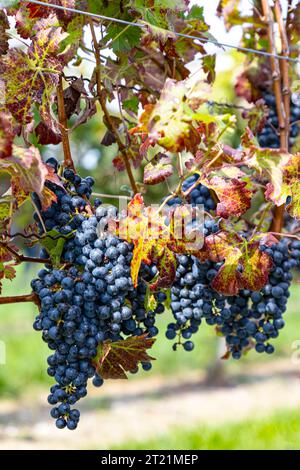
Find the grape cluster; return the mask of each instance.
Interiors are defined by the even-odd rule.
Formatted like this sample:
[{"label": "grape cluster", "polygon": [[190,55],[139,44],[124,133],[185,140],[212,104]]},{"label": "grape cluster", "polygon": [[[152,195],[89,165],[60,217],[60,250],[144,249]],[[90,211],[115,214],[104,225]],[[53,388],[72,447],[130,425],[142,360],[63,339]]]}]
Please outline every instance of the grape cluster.
[{"label": "grape cluster", "polygon": [[[205,186],[199,183],[192,189],[187,198],[187,202],[194,206],[203,204],[205,211],[209,212],[216,209],[216,205],[214,201],[211,196],[209,189]],[[182,185],[182,190],[185,192],[195,184],[199,178],[199,175],[195,173],[184,181]],[[167,203],[168,206],[181,205],[183,202],[180,197],[175,197],[170,200]]]},{"label": "grape cluster", "polygon": [[[225,299],[214,290],[210,286],[212,280],[216,275],[218,270],[221,265],[214,263],[208,260],[203,263],[193,256],[183,255],[177,256],[178,265],[176,273],[176,279],[171,289],[171,308],[175,321],[169,324],[166,333],[166,337],[171,340],[176,339],[177,341],[172,345],[175,350],[178,344],[181,344],[182,338],[188,340],[182,343],[185,350],[190,351],[194,348],[194,344],[190,339],[193,334],[197,332],[203,317],[209,325],[218,325],[221,320],[220,312],[224,311],[225,303]],[[218,224],[208,219],[204,224],[204,235],[207,236],[212,233],[216,233],[219,229]]]},{"label": "grape cluster", "polygon": [[[222,263],[202,262],[190,256],[178,256],[179,263],[176,282],[171,290],[171,308],[177,323],[169,324],[166,336],[172,340],[178,337],[178,341],[174,346],[181,342],[181,338],[189,339],[193,333],[197,331],[203,318],[208,325],[216,325],[217,331],[225,337],[228,351],[234,359],[239,359],[246,350],[252,347],[259,353],[265,352],[271,355],[274,351],[274,347],[269,341],[277,337],[284,324],[283,316],[289,295],[289,289],[292,278],[292,269],[300,265],[300,242],[283,239],[269,247],[262,245],[261,250],[265,251],[272,258],[273,266],[270,272],[268,282],[260,291],[240,290],[237,296],[226,297],[218,294],[211,288],[211,283]],[[183,345],[184,349],[189,350],[193,349],[192,341],[186,341]]]},{"label": "grape cluster", "polygon": [[[130,265],[132,257],[132,245],[107,232],[109,219],[117,217],[117,210],[114,206],[104,207],[98,199],[93,207],[88,201],[89,192],[84,199],[75,194],[74,178],[76,175],[70,170],[64,170],[64,190],[54,184],[51,189],[56,193],[58,200],[46,212],[54,206],[55,212],[52,219],[41,212],[44,221],[52,220],[60,233],[69,235],[65,240],[63,252],[61,258],[63,268],[55,269],[49,264],[38,273],[38,278],[32,281],[32,288],[40,300],[40,312],[34,323],[34,329],[42,332],[43,339],[53,352],[48,358],[48,374],[56,380],[56,384],[51,387],[48,403],[52,405],[51,416],[56,419],[56,427],[63,428],[76,429],[81,413],[72,407],[78,400],[86,395],[88,379],[92,378],[94,386],[101,386],[103,382],[95,367],[93,360],[97,354],[98,345],[105,340],[118,341],[129,335],[137,336],[145,334],[153,338],[158,332],[155,323],[156,315],[164,311],[165,292],[152,292],[152,310],[148,308],[149,290],[147,286],[157,273],[156,267],[143,265],[140,271],[138,286],[133,288],[130,273]],[[68,214],[68,220],[57,220],[57,214]],[[82,206],[74,205],[73,200],[80,197],[83,201]],[[144,370],[150,370],[151,362],[146,362],[141,364]],[[63,230],[69,225],[73,229],[69,231]],[[89,210],[85,210],[88,203]]]},{"label": "grape cluster", "polygon": [[[55,230],[64,235],[70,235],[82,223],[84,218],[81,212],[85,212],[88,201],[91,195],[94,182],[93,177],[82,178],[70,169],[65,169],[63,175],[62,185],[60,186],[48,181],[45,185],[55,194],[57,201],[52,203],[48,209],[42,211],[40,200],[34,192],[32,198],[38,212],[34,216],[38,226],[40,233],[44,233],[44,227],[47,231]],[[58,167],[58,163],[56,159],[51,158],[46,161],[47,165],[51,165],[57,173]]]},{"label": "grape cluster", "polygon": [[[276,108],[276,102],[274,94],[264,91],[263,93],[263,97],[269,109],[269,113],[268,120],[265,126],[261,132],[258,136],[259,145],[263,147],[276,148],[280,148],[279,130],[279,126]],[[289,145],[291,149],[295,143],[300,131],[300,126],[295,122],[300,120],[300,107],[295,105],[291,100],[290,115],[290,120],[291,126],[290,125]]]}]

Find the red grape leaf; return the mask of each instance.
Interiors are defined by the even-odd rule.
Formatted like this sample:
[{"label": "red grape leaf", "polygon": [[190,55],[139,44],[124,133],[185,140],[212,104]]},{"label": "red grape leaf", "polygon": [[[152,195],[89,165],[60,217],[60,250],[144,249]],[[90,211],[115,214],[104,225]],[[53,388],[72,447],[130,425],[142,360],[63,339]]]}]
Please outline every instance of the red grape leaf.
[{"label": "red grape leaf", "polygon": [[144,180],[143,178],[144,183],[150,185],[154,185],[164,181],[173,174],[173,168],[171,162],[171,158],[163,153],[159,153],[144,167]]},{"label": "red grape leaf", "polygon": [[154,243],[151,255],[151,260],[156,266],[158,270],[158,275],[152,282],[150,286],[150,290],[156,290],[160,288],[167,288],[171,286],[174,280],[176,275],[177,261],[175,253],[167,246],[163,246],[165,245],[159,242],[155,244]]},{"label": "red grape leaf", "polygon": [[44,102],[40,108],[40,115],[41,119],[40,123],[36,126],[35,131],[38,138],[38,143],[44,145],[51,144],[55,145],[61,142],[62,137],[61,136],[61,131],[58,120],[56,118],[53,114],[50,102]]},{"label": "red grape leaf", "polygon": [[[0,243],[0,263],[2,263],[10,261],[14,259],[14,258],[11,252],[8,250],[6,245]],[[13,249],[15,251],[19,251],[19,248],[12,244],[9,244],[9,247]]]},{"label": "red grape leaf", "polygon": [[9,27],[9,23],[6,15],[4,11],[0,11],[0,55],[5,54],[7,51],[9,46],[8,41],[8,35],[6,31]]},{"label": "red grape leaf", "polygon": [[106,340],[98,346],[98,354],[92,362],[100,376],[104,379],[126,379],[127,377],[126,372],[134,372],[140,362],[148,362],[155,359],[149,356],[146,350],[152,347],[155,341],[155,338],[148,338],[146,334],[139,336],[132,336],[120,341],[113,342],[110,340]]},{"label": "red grape leaf", "polygon": [[52,196],[46,189],[43,194],[44,184],[47,178],[51,181],[59,183],[59,180],[50,167],[42,162],[39,151],[36,147],[32,146],[28,148],[24,148],[14,145],[12,149],[12,155],[8,157],[0,159],[0,173],[9,173],[11,177],[12,195],[13,195],[18,206],[24,202],[29,197],[30,193],[35,192],[39,195],[43,204],[43,208],[46,209],[55,197],[52,192]]},{"label": "red grape leaf", "polygon": [[212,282],[212,287],[218,292],[225,295],[237,295],[240,289],[260,290],[267,282],[269,273],[273,263],[269,255],[259,249],[260,242],[251,240],[249,241],[235,233],[221,231],[217,233],[209,235],[205,240],[205,245],[208,256],[212,261],[216,262],[225,261],[219,270]]},{"label": "red grape leaf", "polygon": [[264,127],[266,123],[268,114],[268,109],[263,99],[260,99],[256,101],[255,105],[248,110],[243,113],[243,118],[247,119],[249,127],[254,134],[260,133]]},{"label": "red grape leaf", "polygon": [[217,215],[226,218],[233,216],[239,216],[245,213],[250,208],[252,195],[251,184],[247,175],[243,171],[236,167],[226,165],[218,169],[214,170],[207,174],[200,176],[199,182],[215,192],[220,202],[217,205]]},{"label": "red grape leaf", "polygon": [[16,130],[13,128],[12,121],[12,116],[8,113],[4,112],[0,112],[0,158],[2,158],[10,156],[12,151],[12,146],[13,140],[16,134]]},{"label": "red grape leaf", "polygon": [[244,256],[240,261],[242,268],[241,279],[243,288],[255,291],[259,290],[267,283],[270,270],[273,265],[272,258],[264,252],[260,251],[259,246],[259,242],[258,241],[247,244],[247,250]]},{"label": "red grape leaf", "polygon": [[11,280],[15,278],[16,274],[16,272],[12,265],[4,265],[1,261],[0,264],[0,295],[2,291],[2,284],[1,280],[6,279]]}]

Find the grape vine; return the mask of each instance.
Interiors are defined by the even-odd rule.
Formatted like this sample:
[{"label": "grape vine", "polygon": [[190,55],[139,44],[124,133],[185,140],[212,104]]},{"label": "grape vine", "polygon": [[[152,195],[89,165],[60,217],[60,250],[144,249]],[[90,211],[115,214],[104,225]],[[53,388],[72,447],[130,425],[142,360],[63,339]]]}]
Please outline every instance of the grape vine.
[{"label": "grape vine", "polygon": [[[52,6],[13,0],[0,12],[0,68],[3,97],[0,107],[0,170],[1,184],[0,213],[0,294],[3,281],[16,278],[16,265],[27,262],[41,265],[36,278],[31,281],[32,292],[19,296],[0,296],[0,305],[15,302],[33,302],[37,312],[33,326],[48,346],[47,373],[53,380],[48,400],[57,428],[76,429],[80,418],[78,402],[86,396],[89,379],[96,388],[109,379],[127,378],[128,373],[151,369],[153,358],[148,354],[159,333],[158,320],[159,315],[170,316],[164,336],[172,342],[173,351],[197,349],[197,334],[203,323],[210,325],[216,334],[225,338],[226,350],[223,359],[239,359],[251,352],[271,354],[275,352],[277,338],[285,323],[284,317],[294,272],[300,265],[299,204],[300,178],[300,112],[297,83],[297,61],[299,57],[299,5],[289,1],[286,12],[279,1],[260,0],[254,3],[252,15],[244,15],[239,2],[220,1],[216,12],[228,30],[238,23],[243,33],[240,50],[247,54],[242,73],[236,77],[234,103],[217,104],[213,99],[217,54],[208,54],[205,40],[215,34],[205,20],[205,9],[186,0],[177,2],[131,1],[125,4],[111,1],[53,1]],[[96,145],[109,154],[112,161],[109,171],[101,161],[92,177],[83,175],[75,148],[75,135],[91,123],[100,124]],[[127,208],[104,203],[105,189],[99,183],[100,178],[119,182],[120,201],[128,200]],[[190,72],[194,59],[201,67],[202,73]],[[30,246],[37,255],[22,252]],[[100,25],[99,18],[88,13],[104,16]],[[122,22],[108,21],[105,17],[117,19]],[[11,47],[10,38],[18,38]],[[27,215],[20,219],[23,208]]]}]

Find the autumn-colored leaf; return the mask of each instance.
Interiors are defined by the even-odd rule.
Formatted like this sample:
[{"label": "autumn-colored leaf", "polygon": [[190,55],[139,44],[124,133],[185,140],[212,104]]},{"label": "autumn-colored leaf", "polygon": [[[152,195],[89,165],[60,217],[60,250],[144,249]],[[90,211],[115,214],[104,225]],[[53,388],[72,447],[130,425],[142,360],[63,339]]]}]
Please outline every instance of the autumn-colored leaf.
[{"label": "autumn-colored leaf", "polygon": [[4,263],[2,262],[0,262],[0,295],[2,291],[2,280],[5,279],[11,280],[15,278],[16,274],[16,272],[13,266],[11,265],[4,265]]},{"label": "autumn-colored leaf", "polygon": [[11,180],[12,194],[18,206],[22,203],[29,197],[30,193],[34,192],[44,200],[44,209],[46,209],[49,205],[49,192],[45,199],[45,194],[43,195],[44,184],[47,178],[50,180],[58,180],[57,176],[55,177],[52,169],[42,162],[39,151],[36,147],[32,146],[28,148],[24,148],[14,145],[12,148],[12,155],[8,157],[0,159],[0,173],[9,173]]},{"label": "autumn-colored leaf", "polygon": [[209,235],[205,240],[206,253],[211,260],[217,262],[224,262],[212,282],[212,287],[218,292],[225,295],[237,295],[240,289],[260,290],[267,282],[269,273],[273,263],[269,255],[260,250],[260,241],[256,240],[249,241],[235,233],[221,231],[217,233]]},{"label": "autumn-colored leaf", "polygon": [[195,241],[184,232],[180,231],[175,231],[173,223],[166,225],[165,214],[161,214],[156,207],[146,207],[141,194],[136,194],[133,199],[129,202],[126,214],[121,217],[118,221],[113,221],[109,228],[121,238],[134,244],[133,255],[131,263],[131,274],[133,285],[136,287],[138,283],[138,276],[142,263],[150,265],[152,261],[157,265],[158,273],[151,285],[151,289],[155,289],[159,287],[169,287],[175,278],[177,262],[174,253],[188,253],[200,256],[197,241]]},{"label": "autumn-colored leaf", "polygon": [[170,157],[162,153],[158,153],[144,168],[144,183],[150,185],[154,185],[164,181],[173,174],[173,169]]},{"label": "autumn-colored leaf", "polygon": [[261,100],[257,100],[254,106],[245,112],[243,113],[243,117],[248,120],[248,125],[251,130],[254,134],[260,133],[264,127],[266,123],[268,114],[268,109],[263,99],[259,99]]},{"label": "autumn-colored leaf", "polygon": [[[13,254],[7,249],[7,245],[0,243],[0,263],[2,263],[10,261],[14,259]],[[14,251],[18,252],[19,248],[11,243],[9,245],[10,249],[11,247]]]},{"label": "autumn-colored leaf", "polygon": [[162,288],[167,288],[171,286],[174,280],[176,275],[177,261],[175,253],[167,246],[158,242],[153,245],[151,256],[151,260],[156,266],[158,270],[158,276],[152,281],[150,286],[151,290],[156,290]]},{"label": "autumn-colored leaf", "polygon": [[39,144],[44,145],[52,144],[55,145],[61,142],[62,137],[61,136],[61,131],[59,123],[57,119],[53,114],[51,107],[51,102],[44,102],[40,109],[40,115],[41,119],[40,123],[36,126],[35,131],[36,136],[37,134]]},{"label": "autumn-colored leaf", "polygon": [[12,117],[9,113],[5,112],[0,112],[0,158],[4,158],[10,156],[12,151],[12,146],[13,140],[16,134],[15,130],[12,123]]},{"label": "autumn-colored leaf", "polygon": [[268,180],[266,187],[265,195],[266,199],[271,201],[278,206],[285,204],[288,198],[291,197],[291,201],[287,206],[287,210],[292,217],[299,219],[300,217],[300,162],[300,152],[294,155],[280,149],[262,148],[258,147],[249,128],[242,137],[242,143],[244,144],[245,162],[246,165],[256,170],[260,176]]},{"label": "autumn-colored leaf", "polygon": [[4,11],[0,11],[0,55],[4,54],[7,52],[8,48],[8,36],[6,30],[9,29],[9,23],[6,15]]},{"label": "autumn-colored leaf", "polygon": [[240,0],[220,0],[219,4],[217,8],[217,13],[219,16],[223,16],[225,24],[226,30],[229,31],[234,25],[239,24],[238,22],[243,23],[243,18],[238,8],[240,4]]},{"label": "autumn-colored leaf", "polygon": [[171,79],[167,79],[159,100],[154,107],[148,107],[141,116],[140,125],[131,132],[146,133],[151,142],[156,142],[164,148],[173,152],[180,151],[185,149],[193,151],[196,147],[200,140],[199,135],[193,121],[203,121],[209,123],[215,120],[214,116],[210,115],[207,109],[200,112],[200,106],[207,101],[208,85],[201,81],[189,78],[182,81],[176,81]]},{"label": "autumn-colored leaf", "polygon": [[102,343],[98,346],[98,353],[93,362],[94,365],[99,375],[104,379],[127,379],[127,372],[133,372],[138,366],[139,362],[148,362],[155,359],[147,354],[147,349],[151,348],[155,341],[155,338],[148,338],[146,334],[139,336],[132,336],[125,339],[114,342],[107,340]]},{"label": "autumn-colored leaf", "polygon": [[240,261],[242,271],[241,275],[243,287],[250,290],[254,291],[258,291],[263,286],[267,283],[268,279],[269,272],[273,265],[272,258],[264,252],[260,251],[259,247],[260,243],[257,241],[252,243],[247,244],[247,249],[243,257]]},{"label": "autumn-colored leaf", "polygon": [[165,45],[168,40],[176,41],[176,36],[174,32],[165,29],[157,25],[151,24],[147,22],[144,21],[142,22],[145,26],[145,30],[146,29],[148,33],[146,37],[143,38],[143,44],[146,45],[152,41],[154,40],[158,42],[162,45]]},{"label": "autumn-colored leaf", "polygon": [[220,168],[210,172],[206,171],[206,174],[201,175],[199,180],[202,184],[211,189],[215,192],[219,200],[217,207],[217,215],[227,219],[230,216],[239,216],[246,212],[250,208],[252,195],[251,185],[246,174],[237,167],[224,165]]},{"label": "autumn-colored leaf", "polygon": [[32,114],[31,110],[32,104],[39,104],[50,102],[52,93],[58,82],[58,75],[62,72],[64,64],[59,57],[60,47],[61,41],[67,36],[60,27],[51,26],[45,29],[41,29],[33,38],[30,46],[27,52],[16,48],[9,49],[8,53],[0,58],[0,70],[5,87],[5,94],[6,106],[18,122],[24,124],[30,122],[32,118]]}]

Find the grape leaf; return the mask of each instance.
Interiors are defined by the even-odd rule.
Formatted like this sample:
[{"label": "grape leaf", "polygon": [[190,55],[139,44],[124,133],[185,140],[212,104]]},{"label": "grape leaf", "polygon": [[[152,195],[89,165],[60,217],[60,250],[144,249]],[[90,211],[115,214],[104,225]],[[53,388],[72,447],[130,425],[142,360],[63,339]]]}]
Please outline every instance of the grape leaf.
[{"label": "grape leaf", "polygon": [[[0,241],[0,263],[2,263],[10,261],[14,259],[13,254],[7,249],[7,245],[3,244]],[[18,247],[10,243],[9,246],[11,248],[15,251],[19,251]]]},{"label": "grape leaf", "polygon": [[249,127],[254,134],[260,133],[264,127],[266,123],[268,114],[268,109],[263,99],[261,99],[256,101],[255,106],[254,106],[245,112],[243,114],[243,118],[247,119]]},{"label": "grape leaf", "polygon": [[[137,286],[140,268],[142,263],[149,264],[154,261],[159,272],[150,285],[152,290],[159,288],[166,288],[170,286],[175,278],[177,262],[175,253],[189,253],[200,257],[199,244],[186,234],[184,230],[179,230],[173,222],[166,226],[166,214],[161,214],[156,207],[145,205],[141,194],[136,194],[133,199],[129,202],[126,213],[117,220],[111,221],[108,228],[123,239],[134,244],[132,261],[131,262],[131,274],[133,285]],[[182,223],[182,218],[178,217],[180,223]],[[202,246],[202,236],[199,240]],[[183,211],[189,209],[185,207]],[[190,212],[190,221],[192,215]]]},{"label": "grape leaf", "polygon": [[[124,26],[116,23],[110,24],[107,28],[107,33],[103,39],[103,43],[108,44],[112,47],[113,52],[117,54],[120,53],[125,53],[131,51],[132,48],[139,45],[141,37],[142,32],[140,27],[129,26],[125,28]],[[129,17],[129,21],[131,20]]]},{"label": "grape leaf", "polygon": [[0,70],[5,87],[5,93],[6,105],[17,121],[23,124],[30,122],[32,118],[31,108],[32,104],[40,104],[51,101],[51,95],[58,82],[58,75],[62,72],[64,64],[59,55],[61,41],[65,38],[67,33],[63,32],[60,27],[51,26],[45,29],[41,29],[34,37],[30,46],[28,52],[15,48],[10,49],[6,55],[0,58]]},{"label": "grape leaf", "polygon": [[220,230],[217,234],[212,234],[205,238],[205,246],[207,255],[213,262],[224,262],[212,282],[212,287],[218,292],[225,295],[237,295],[240,289],[260,290],[267,282],[270,270],[273,264],[270,256],[259,249],[260,241],[256,239],[247,241],[245,238],[240,237],[237,233]]},{"label": "grape leaf", "polygon": [[217,119],[208,113],[208,108],[200,109],[200,105],[207,101],[208,85],[198,79],[191,78],[181,81],[176,81],[171,79],[167,79],[159,100],[154,106],[148,106],[145,110],[140,119],[140,126],[131,130],[131,133],[140,132],[147,133],[151,143],[157,143],[166,149],[175,152],[186,149],[191,151],[195,151],[200,140],[199,135],[193,121],[202,121],[208,123],[213,122]]},{"label": "grape leaf", "polygon": [[8,43],[8,35],[6,31],[9,27],[9,23],[6,15],[4,11],[0,11],[0,55],[5,54],[7,51],[9,46]]},{"label": "grape leaf", "polygon": [[40,195],[44,210],[51,204],[53,193],[48,191],[43,194],[44,184],[47,179],[56,182],[58,179],[53,172],[53,169],[42,162],[39,151],[36,147],[32,146],[28,148],[24,148],[14,145],[12,148],[12,154],[9,156],[4,158],[0,158],[0,173],[8,173],[11,178],[12,194],[15,199],[17,205],[21,205],[29,196],[31,192],[36,192],[39,197]]},{"label": "grape leaf", "polygon": [[300,153],[294,155],[279,149],[263,148],[256,146],[254,138],[250,130],[248,129],[242,137],[242,143],[244,144],[245,164],[251,168],[255,169],[261,177],[267,178],[268,182],[266,186],[265,196],[267,200],[271,201],[278,206],[285,204],[289,196],[291,200],[286,208],[289,214],[296,219],[300,219]]},{"label": "grape leaf", "polygon": [[154,185],[164,181],[173,174],[173,168],[171,162],[171,158],[163,153],[159,153],[144,167],[144,183],[150,185]]},{"label": "grape leaf", "polygon": [[176,41],[176,36],[174,32],[170,31],[152,23],[149,23],[145,21],[141,21],[146,27],[146,29],[148,32],[147,36],[143,38],[143,45],[147,45],[149,43],[154,40],[160,43],[162,46],[166,44],[168,40]]},{"label": "grape leaf", "polygon": [[40,240],[40,244],[45,248],[48,253],[53,266],[54,267],[59,267],[61,263],[61,257],[65,243],[70,236],[63,236],[57,231],[54,229],[46,233],[45,237]]},{"label": "grape leaf", "polygon": [[2,230],[2,222],[6,220],[8,220],[11,215],[11,206],[14,202],[14,200],[13,196],[10,195],[0,196],[0,230]]},{"label": "grape leaf", "polygon": [[247,175],[243,171],[236,167],[223,165],[220,169],[216,169],[207,173],[204,172],[200,177],[199,181],[207,187],[215,192],[220,202],[217,205],[217,215],[226,218],[233,216],[239,216],[246,212],[250,208],[252,195],[251,184]]},{"label": "grape leaf", "polygon": [[126,373],[135,371],[140,362],[148,362],[155,359],[149,356],[146,350],[152,347],[155,341],[155,338],[148,338],[146,334],[139,336],[132,336],[125,339],[113,342],[110,340],[106,340],[98,346],[98,353],[93,362],[98,374],[104,379],[126,379],[127,377]]},{"label": "grape leaf", "polygon": [[240,3],[240,0],[220,0],[219,4],[217,8],[217,12],[218,16],[223,16],[225,25],[227,31],[229,31],[234,25],[243,23],[243,18],[238,8]]},{"label": "grape leaf", "polygon": [[131,111],[136,114],[138,113],[139,100],[137,96],[133,95],[130,99],[127,99],[122,102],[122,105],[123,109]]},{"label": "grape leaf", "polygon": [[208,83],[210,83],[214,82],[216,74],[215,72],[216,58],[216,54],[211,54],[213,55],[205,55],[202,59],[203,66],[203,70],[207,75],[207,79]]},{"label": "grape leaf", "polygon": [[287,163],[283,166],[282,183],[280,197],[276,199],[274,188],[272,184],[268,184],[267,190],[265,194],[267,199],[272,200],[275,204],[280,205],[285,203],[290,196],[291,200],[287,205],[286,209],[290,216],[295,218],[299,220],[300,218],[300,153],[294,154],[296,155],[291,155]]},{"label": "grape leaf", "polygon": [[0,295],[2,291],[2,280],[5,279],[11,280],[15,278],[16,274],[16,272],[12,265],[4,265],[4,263],[0,262]]},{"label": "grape leaf", "polygon": [[0,159],[10,156],[12,152],[12,146],[13,140],[16,134],[16,129],[13,128],[12,117],[9,113],[5,112],[0,112]]}]

